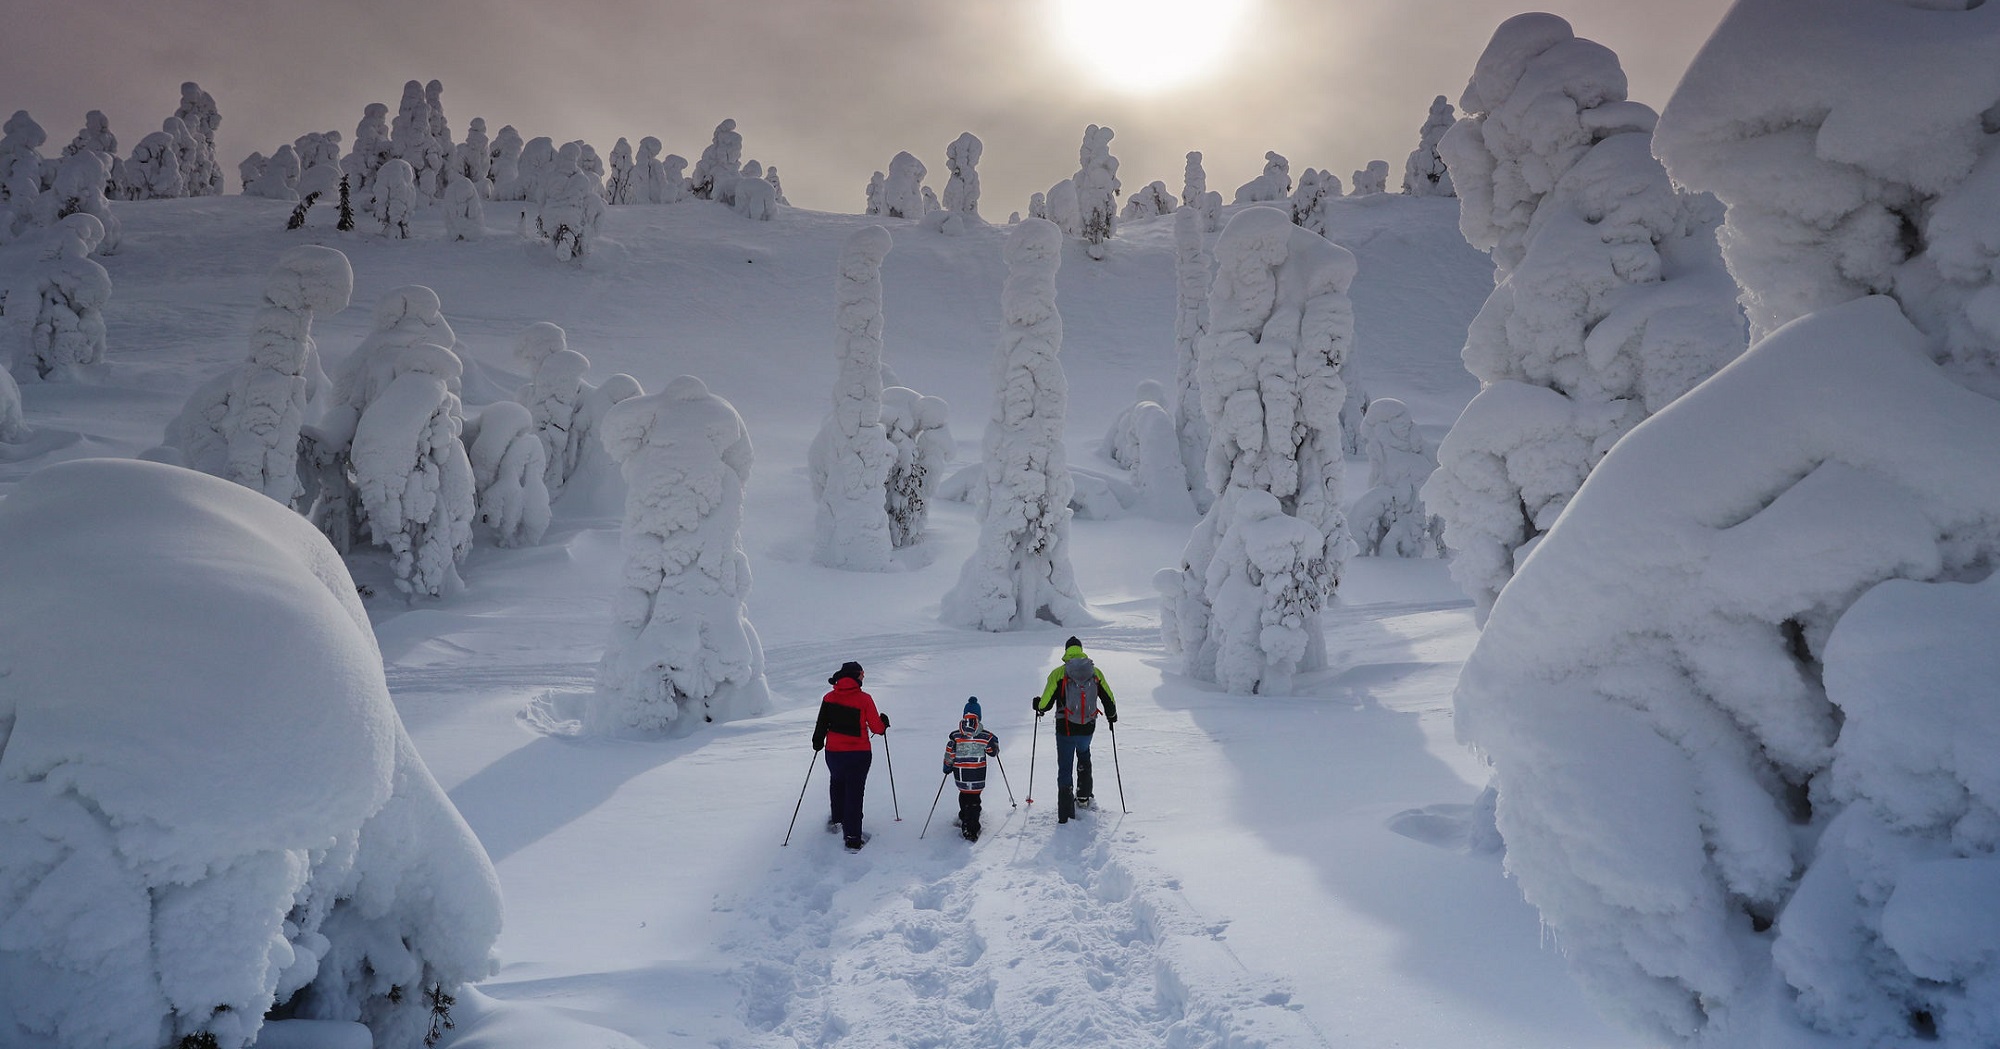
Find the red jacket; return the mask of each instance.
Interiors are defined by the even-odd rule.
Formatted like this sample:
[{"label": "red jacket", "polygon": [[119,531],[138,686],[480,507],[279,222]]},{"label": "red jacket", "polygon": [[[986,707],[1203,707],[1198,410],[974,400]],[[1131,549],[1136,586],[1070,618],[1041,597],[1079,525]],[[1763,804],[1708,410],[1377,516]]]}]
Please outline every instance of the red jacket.
[{"label": "red jacket", "polygon": [[867,751],[871,749],[868,733],[883,734],[886,729],[872,698],[854,679],[844,677],[837,680],[832,691],[824,695],[812,738],[817,751],[822,744],[829,751]]}]

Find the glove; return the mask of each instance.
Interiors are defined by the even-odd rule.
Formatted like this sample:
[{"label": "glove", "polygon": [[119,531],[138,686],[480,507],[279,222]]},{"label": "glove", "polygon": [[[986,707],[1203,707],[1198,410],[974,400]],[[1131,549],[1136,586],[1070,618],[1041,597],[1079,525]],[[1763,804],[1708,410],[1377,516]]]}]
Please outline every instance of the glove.
[{"label": "glove", "polygon": [[1114,725],[1118,722],[1118,717],[1115,712],[1107,711],[1106,716],[1109,723]]},{"label": "glove", "polygon": [[815,739],[812,743],[812,748],[816,754],[821,751],[824,745],[823,740]]},{"label": "glove", "polygon": [[886,714],[877,714],[884,730],[888,729],[890,726],[890,721]]}]

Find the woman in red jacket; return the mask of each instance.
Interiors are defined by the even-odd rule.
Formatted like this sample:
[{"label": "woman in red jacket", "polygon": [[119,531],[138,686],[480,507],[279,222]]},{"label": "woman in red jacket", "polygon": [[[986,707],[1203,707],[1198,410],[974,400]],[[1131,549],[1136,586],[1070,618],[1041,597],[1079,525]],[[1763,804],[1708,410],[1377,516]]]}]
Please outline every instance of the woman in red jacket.
[{"label": "woman in red jacket", "polygon": [[825,750],[830,777],[828,831],[843,829],[846,849],[857,852],[865,843],[862,826],[865,781],[873,758],[868,734],[885,735],[890,721],[878,712],[871,696],[860,688],[864,673],[860,663],[848,660],[829,680],[834,689],[824,696],[812,738],[814,751]]}]

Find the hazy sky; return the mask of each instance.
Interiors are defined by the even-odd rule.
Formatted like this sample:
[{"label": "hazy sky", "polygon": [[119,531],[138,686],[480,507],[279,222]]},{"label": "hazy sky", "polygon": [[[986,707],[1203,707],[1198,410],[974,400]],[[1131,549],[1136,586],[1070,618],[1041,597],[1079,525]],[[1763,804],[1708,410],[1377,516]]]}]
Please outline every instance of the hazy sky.
[{"label": "hazy sky", "polygon": [[[88,109],[104,109],[125,153],[177,107],[179,83],[194,79],[214,96],[224,119],[218,145],[235,193],[235,164],[253,150],[267,153],[307,131],[338,129],[347,145],[367,102],[397,103],[405,80],[441,79],[454,138],[478,115],[493,133],[510,122],[527,138],[586,139],[606,156],[617,137],[658,136],[668,152],[695,159],[721,118],[736,118],[748,157],[777,166],[795,206],[858,213],[869,176],[901,149],[918,155],[942,191],[945,145],[968,129],[984,141],[982,213],[997,222],[1074,169],[1085,124],[1111,125],[1127,193],[1157,178],[1178,193],[1186,150],[1203,150],[1211,188],[1228,193],[1260,170],[1266,149],[1286,154],[1295,174],[1312,165],[1348,177],[1372,158],[1391,162],[1393,189],[1433,96],[1455,100],[1496,24],[1526,9],[1513,0],[1132,0],[741,0],[731,3],[647,0],[0,0],[0,114],[25,107],[49,133],[48,156],[72,139]],[[1636,99],[1660,107],[1726,7],[1727,0],[1572,0],[1549,8],[1622,57]],[[1163,78],[1144,69],[1146,57],[1220,41],[1226,49],[1209,73],[1145,91],[1110,83],[1080,60],[1091,49],[1120,56],[1110,64],[1154,86]]]}]

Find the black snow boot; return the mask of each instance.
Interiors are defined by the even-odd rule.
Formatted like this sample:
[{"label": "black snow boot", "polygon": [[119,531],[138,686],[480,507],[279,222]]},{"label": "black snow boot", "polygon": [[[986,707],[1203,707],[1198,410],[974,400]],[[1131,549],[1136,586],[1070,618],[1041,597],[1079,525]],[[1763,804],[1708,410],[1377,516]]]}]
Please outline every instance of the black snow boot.
[{"label": "black snow boot", "polygon": [[1087,803],[1089,799],[1094,796],[1092,766],[1088,752],[1079,752],[1076,758],[1076,795],[1080,803]]},{"label": "black snow boot", "polygon": [[1058,820],[1059,824],[1068,822],[1076,816],[1076,801],[1072,790],[1059,788],[1058,803]]}]

